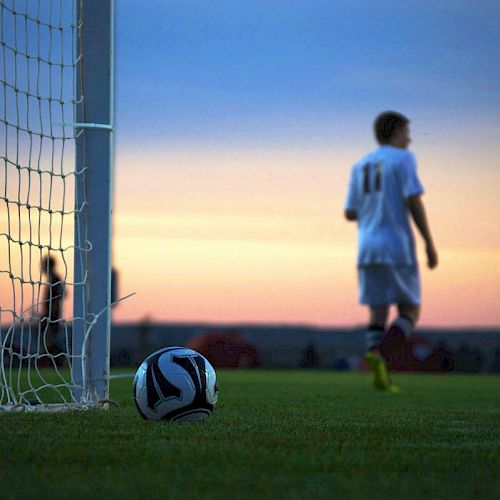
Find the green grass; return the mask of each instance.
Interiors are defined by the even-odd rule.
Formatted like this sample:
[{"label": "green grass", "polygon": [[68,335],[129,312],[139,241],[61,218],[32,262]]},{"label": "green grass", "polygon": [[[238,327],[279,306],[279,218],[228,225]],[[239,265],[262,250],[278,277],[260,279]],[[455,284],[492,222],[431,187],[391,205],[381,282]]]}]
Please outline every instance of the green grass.
[{"label": "green grass", "polygon": [[500,377],[447,375],[399,375],[394,378],[404,391],[397,395],[378,393],[371,388],[367,375],[314,371],[263,371],[219,371],[220,399],[214,414],[204,423],[145,422],[139,417],[133,404],[130,379],[113,380],[111,384],[111,397],[119,402],[120,408],[71,414],[0,415],[0,498],[276,498],[500,498]]}]

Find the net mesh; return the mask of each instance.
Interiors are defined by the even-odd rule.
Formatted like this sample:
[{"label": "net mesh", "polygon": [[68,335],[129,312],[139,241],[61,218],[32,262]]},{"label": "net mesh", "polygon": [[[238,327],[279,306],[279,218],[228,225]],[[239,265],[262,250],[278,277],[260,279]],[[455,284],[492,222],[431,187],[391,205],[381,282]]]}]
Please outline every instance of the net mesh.
[{"label": "net mesh", "polygon": [[65,0],[0,0],[1,59],[0,66],[0,171],[0,407],[4,409],[39,409],[48,405],[65,406],[81,403],[73,397],[75,385],[71,375],[73,363],[84,363],[83,352],[71,352],[71,333],[74,320],[71,301],[75,286],[82,285],[73,281],[73,261],[84,258],[90,247],[87,241],[81,248],[74,245],[75,215],[86,205],[84,200],[75,205],[75,183],[85,170],[75,165],[75,142],[86,130],[64,125],[74,123],[75,107],[82,103],[82,96],[77,94],[76,69],[82,58],[77,52],[77,38],[81,35],[82,24],[76,18],[76,2]]}]

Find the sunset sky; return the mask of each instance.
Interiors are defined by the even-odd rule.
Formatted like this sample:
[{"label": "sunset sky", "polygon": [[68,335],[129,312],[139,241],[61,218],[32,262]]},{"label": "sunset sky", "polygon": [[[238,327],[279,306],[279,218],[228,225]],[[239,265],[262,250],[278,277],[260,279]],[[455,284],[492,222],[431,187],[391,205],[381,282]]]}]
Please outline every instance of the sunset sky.
[{"label": "sunset sky", "polygon": [[425,190],[424,199],[440,258],[439,268],[428,271],[418,237],[423,287],[422,326],[491,326],[500,324],[500,163],[500,29],[500,4],[495,1],[310,1],[140,1],[120,0],[116,5],[116,159],[114,263],[120,272],[120,295],[137,292],[115,309],[114,320],[192,321],[313,324],[327,326],[363,324],[367,312],[357,303],[356,260],[356,227],[341,217],[350,166],[373,147],[372,120],[381,110],[396,109],[411,118],[412,144]]}]

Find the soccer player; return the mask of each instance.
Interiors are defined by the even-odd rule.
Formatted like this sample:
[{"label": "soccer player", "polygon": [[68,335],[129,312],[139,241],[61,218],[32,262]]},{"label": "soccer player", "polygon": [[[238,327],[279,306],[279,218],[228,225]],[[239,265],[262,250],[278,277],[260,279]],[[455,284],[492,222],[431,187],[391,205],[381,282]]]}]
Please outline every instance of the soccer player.
[{"label": "soccer player", "polygon": [[[410,215],[425,242],[428,268],[433,269],[438,265],[438,256],[434,245],[421,196],[424,190],[418,176],[415,157],[407,148],[411,140],[408,118],[398,112],[389,111],[379,114],[374,123],[374,132],[380,146],[357,162],[352,168],[344,214],[347,220],[358,222],[358,260],[359,302],[369,307],[369,320],[366,332],[366,358],[374,373],[374,384],[377,389],[397,392],[398,388],[392,384],[388,376],[385,361],[394,366],[394,361],[404,344],[404,339],[412,333],[418,321],[420,312],[420,281],[413,234],[410,224]],[[398,305],[398,316],[386,331],[389,309],[392,304]]]},{"label": "soccer player", "polygon": [[[60,275],[56,272],[56,262],[54,256],[48,255],[42,259],[41,266],[41,272],[47,276],[47,282],[43,289],[40,313],[41,321],[40,327],[41,333],[45,336],[45,340],[48,353],[54,355],[60,354],[62,351],[57,339],[60,321],[62,318],[63,300],[65,293],[64,281]],[[57,358],[56,363],[62,363],[62,359]]]}]

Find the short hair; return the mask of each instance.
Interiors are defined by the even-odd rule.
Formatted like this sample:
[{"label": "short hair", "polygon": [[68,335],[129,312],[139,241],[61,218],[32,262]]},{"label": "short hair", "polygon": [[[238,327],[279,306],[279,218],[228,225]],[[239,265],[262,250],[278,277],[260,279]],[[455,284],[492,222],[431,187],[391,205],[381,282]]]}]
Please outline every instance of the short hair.
[{"label": "short hair", "polygon": [[46,270],[47,268],[47,264],[49,270],[54,268],[56,264],[56,262],[55,258],[51,255],[47,255],[45,256],[44,256],[41,263],[43,270]]},{"label": "short hair", "polygon": [[374,123],[374,130],[377,141],[381,144],[385,144],[389,143],[394,132],[408,124],[410,121],[407,117],[400,113],[393,111],[385,111],[378,115]]}]

